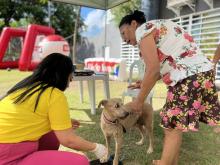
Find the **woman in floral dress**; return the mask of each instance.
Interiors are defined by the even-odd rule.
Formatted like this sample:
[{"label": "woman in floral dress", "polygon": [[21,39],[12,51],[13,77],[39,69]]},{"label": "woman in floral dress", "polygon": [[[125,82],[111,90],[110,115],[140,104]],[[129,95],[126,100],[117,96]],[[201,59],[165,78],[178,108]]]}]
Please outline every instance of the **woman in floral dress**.
[{"label": "woman in floral dress", "polygon": [[160,111],[161,121],[160,126],[164,128],[164,133],[165,135],[162,155],[160,160],[154,161],[154,164],[161,165],[177,165],[180,147],[182,142],[182,132],[195,131],[199,131],[199,123],[200,121],[212,126],[220,124],[220,107],[214,83],[214,78],[213,65],[203,54],[190,35],[179,25],[169,20],[154,20],[146,22],[146,20],[143,12],[135,11],[133,13],[123,17],[119,25],[119,27],[122,39],[129,44],[134,45],[138,45],[141,55],[147,67],[141,86],[140,92],[135,100],[129,103],[135,112],[140,113],[145,99],[159,78],[166,84],[168,89],[166,102],[161,112]]}]

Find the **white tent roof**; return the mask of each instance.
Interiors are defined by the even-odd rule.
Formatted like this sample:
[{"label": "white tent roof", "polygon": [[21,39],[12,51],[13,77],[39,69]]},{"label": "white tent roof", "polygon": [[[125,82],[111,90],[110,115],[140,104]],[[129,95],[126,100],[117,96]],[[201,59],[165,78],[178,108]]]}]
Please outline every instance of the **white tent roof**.
[{"label": "white tent roof", "polygon": [[122,3],[129,1],[130,0],[50,0],[53,1],[67,3],[80,6],[84,6],[94,8],[106,10],[112,8],[121,4]]}]

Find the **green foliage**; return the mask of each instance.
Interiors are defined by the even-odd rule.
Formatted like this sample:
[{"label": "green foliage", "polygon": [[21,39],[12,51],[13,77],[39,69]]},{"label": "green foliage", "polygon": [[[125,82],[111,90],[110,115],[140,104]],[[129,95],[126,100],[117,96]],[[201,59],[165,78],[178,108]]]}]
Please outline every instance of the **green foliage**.
[{"label": "green foliage", "polygon": [[116,7],[111,10],[111,11],[114,16],[114,20],[117,25],[120,23],[122,17],[130,13],[134,10],[136,10],[140,9],[141,4],[141,0],[131,0],[128,2],[123,4]]},{"label": "green foliage", "polygon": [[11,26],[11,23],[15,21],[20,21],[21,19],[25,19],[30,23],[34,23],[39,24],[46,25],[45,18],[46,15],[47,17],[47,3],[37,0],[28,0],[30,1],[24,0],[3,0],[1,1],[0,2],[0,18],[2,19],[3,23],[4,24],[0,26],[0,30],[2,30],[3,27],[7,26]]},{"label": "green foliage", "polygon": [[[52,27],[56,29],[56,33],[59,34],[60,34],[65,37],[67,37],[73,34],[74,32],[74,28],[77,17],[77,10],[78,6],[70,5],[72,4],[58,3],[53,3],[52,6],[51,21]],[[79,19],[78,26],[79,27],[83,26],[83,21]],[[68,41],[72,46],[72,42],[73,37],[70,37]],[[79,38],[79,34],[78,32],[78,36]]]},{"label": "green foliage", "polygon": [[[49,21],[48,16],[48,0],[0,0],[0,32],[4,27],[8,26],[17,27],[27,27],[28,24],[37,24],[44,25],[48,26]],[[74,26],[76,18],[76,6],[71,5],[63,3],[59,3],[53,2],[55,3],[51,3],[51,26],[56,30],[56,34],[59,34],[65,37],[72,35],[74,32]],[[83,26],[83,21],[79,20],[79,27]],[[72,43],[72,37],[68,40],[71,45]]]}]

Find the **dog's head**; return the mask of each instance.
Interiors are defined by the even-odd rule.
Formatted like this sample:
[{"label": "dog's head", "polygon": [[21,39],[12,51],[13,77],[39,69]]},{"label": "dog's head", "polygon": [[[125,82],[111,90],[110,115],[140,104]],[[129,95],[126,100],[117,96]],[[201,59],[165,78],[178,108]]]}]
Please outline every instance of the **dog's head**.
[{"label": "dog's head", "polygon": [[114,98],[106,100],[101,100],[98,106],[98,108],[101,108],[102,105],[104,108],[105,113],[106,113],[111,117],[115,119],[122,119],[126,118],[129,114],[130,113],[126,111],[126,109],[123,104],[122,100],[119,98]]}]

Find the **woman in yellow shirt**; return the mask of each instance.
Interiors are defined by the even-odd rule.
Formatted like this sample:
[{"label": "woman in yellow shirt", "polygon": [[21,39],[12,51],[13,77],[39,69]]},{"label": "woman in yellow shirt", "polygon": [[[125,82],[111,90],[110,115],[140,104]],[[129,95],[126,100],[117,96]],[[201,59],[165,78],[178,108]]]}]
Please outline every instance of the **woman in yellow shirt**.
[{"label": "woman in yellow shirt", "polygon": [[72,124],[78,122],[72,122],[69,113],[67,100],[63,92],[68,86],[72,78],[73,66],[71,59],[68,57],[58,53],[54,53],[45,57],[33,73],[33,74],[18,83],[8,91],[6,95],[0,100],[0,165],[47,165],[49,164],[58,165],[62,164],[67,165],[71,165],[75,164],[80,165],[88,165],[88,159],[84,156],[76,153],[57,151],[59,144],[77,150],[94,152],[99,159],[106,154],[106,148],[101,144],[90,142],[78,136],[74,133]]}]

